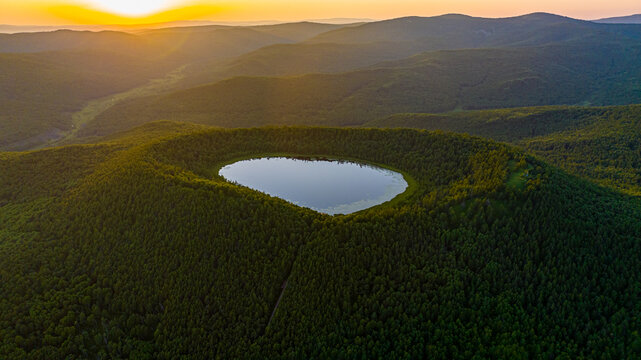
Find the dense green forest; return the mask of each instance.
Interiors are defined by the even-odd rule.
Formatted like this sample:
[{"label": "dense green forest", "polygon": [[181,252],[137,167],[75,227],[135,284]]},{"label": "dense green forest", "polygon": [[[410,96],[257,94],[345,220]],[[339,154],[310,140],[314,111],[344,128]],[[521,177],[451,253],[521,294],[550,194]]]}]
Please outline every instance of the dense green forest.
[{"label": "dense green forest", "polygon": [[[204,358],[634,358],[641,356],[641,274],[641,205],[638,199],[573,177],[510,146],[464,135],[401,129],[397,130],[315,128],[205,129],[193,125],[164,122],[151,124],[94,144],[68,146],[24,153],[0,153],[0,305],[0,359],[125,358],[145,359]],[[320,214],[227,182],[217,175],[217,168],[230,159],[267,153],[302,155],[324,154],[386,164],[411,175],[417,182],[417,190],[401,202],[375,207],[352,215],[336,217]],[[282,291],[281,305],[273,309]]]},{"label": "dense green forest", "polygon": [[[418,359],[641,358],[641,128],[641,95],[641,25],[596,23],[541,13],[491,20],[457,15],[406,18],[338,25],[305,22],[262,26],[192,26],[132,31],[58,31],[28,34],[0,34],[0,359]],[[229,182],[217,174],[221,166],[235,160],[272,154],[344,158],[391,167],[413,178],[411,190],[390,202],[349,215],[328,216]]]},{"label": "dense green forest", "polygon": [[641,105],[600,107],[555,107],[521,108],[478,111],[465,111],[442,114],[396,114],[387,118],[368,122],[364,126],[379,127],[407,127],[434,130],[443,130],[476,135],[504,142],[509,142],[567,171],[633,195],[641,195]]}]

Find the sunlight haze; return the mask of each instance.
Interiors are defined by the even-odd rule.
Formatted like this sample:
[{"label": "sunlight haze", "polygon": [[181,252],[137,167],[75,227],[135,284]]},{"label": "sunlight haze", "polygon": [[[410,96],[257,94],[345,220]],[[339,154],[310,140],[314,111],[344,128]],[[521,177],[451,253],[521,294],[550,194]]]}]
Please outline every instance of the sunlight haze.
[{"label": "sunlight haze", "polygon": [[501,0],[482,1],[460,0],[453,1],[435,0],[426,1],[408,0],[391,1],[387,0],[366,1],[358,0],[349,2],[333,0],[320,2],[307,0],[301,1],[264,0],[222,1],[143,0],[139,1],[115,0],[87,0],[65,1],[28,0],[16,1],[0,0],[0,24],[34,25],[87,24],[127,24],[184,20],[239,21],[273,20],[282,21],[294,21],[314,19],[347,18],[359,18],[386,19],[405,16],[433,16],[448,13],[460,13],[473,16],[490,17],[507,17],[542,11],[582,19],[594,19],[606,17],[628,15],[641,12],[641,6],[637,0],[622,0],[609,2],[606,11],[601,1],[590,0],[586,1],[515,1]]},{"label": "sunlight haze", "polygon": [[178,0],[0,0],[0,360],[79,359],[266,359],[641,359],[641,0]]},{"label": "sunlight haze", "polygon": [[97,8],[105,11],[127,16],[139,16],[148,15],[177,5],[175,1],[167,0],[139,0],[135,1],[125,0],[91,0],[87,2]]}]

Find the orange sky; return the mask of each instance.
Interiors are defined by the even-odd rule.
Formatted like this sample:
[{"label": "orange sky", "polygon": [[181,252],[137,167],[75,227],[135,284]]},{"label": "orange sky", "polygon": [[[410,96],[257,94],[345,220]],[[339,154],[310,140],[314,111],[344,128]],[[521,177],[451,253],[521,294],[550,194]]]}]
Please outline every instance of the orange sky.
[{"label": "orange sky", "polygon": [[411,15],[428,16],[450,13],[462,13],[475,16],[494,17],[512,16],[539,11],[549,12],[584,19],[592,19],[641,13],[641,0],[612,0],[608,2],[601,0],[383,0],[238,0],[79,0],[0,0],[0,24],[45,25],[80,24],[123,24],[146,23],[181,20],[246,21],[269,20],[294,21],[298,20],[336,18],[340,17],[382,19]]}]

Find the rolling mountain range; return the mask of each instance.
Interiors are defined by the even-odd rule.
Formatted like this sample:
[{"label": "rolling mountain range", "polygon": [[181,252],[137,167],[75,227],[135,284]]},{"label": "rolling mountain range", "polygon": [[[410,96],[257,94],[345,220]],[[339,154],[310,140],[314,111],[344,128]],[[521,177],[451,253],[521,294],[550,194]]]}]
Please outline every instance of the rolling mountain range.
[{"label": "rolling mountain range", "polygon": [[[129,33],[61,31],[0,36],[0,359],[291,359],[432,358],[436,359],[641,358],[641,107],[641,25],[597,23],[538,13],[513,18],[485,19],[452,14],[429,18],[411,17],[374,22],[346,24],[299,23],[240,27],[216,25],[151,29]],[[240,159],[270,156],[343,159],[390,168],[407,179],[408,191],[391,201],[348,215],[329,216],[223,179],[218,170]]]},{"label": "rolling mountain range", "polygon": [[[74,120],[74,114],[80,112],[93,100],[123,93],[140,93],[136,89],[144,85],[164,84],[166,79],[181,76],[182,69],[189,64],[202,61],[215,61],[232,57],[271,44],[283,42],[294,42],[303,37],[311,36],[336,26],[319,24],[292,24],[285,26],[278,25],[241,28],[237,27],[215,26],[180,28],[165,30],[151,30],[142,35],[114,32],[80,32],[64,30],[47,33],[10,34],[0,34],[0,66],[3,70],[0,74],[0,102],[3,106],[0,112],[0,148],[21,149],[42,145],[65,136],[83,123]],[[116,98],[102,99],[107,103],[114,103]],[[121,78],[127,79],[125,84],[119,82]],[[17,93],[13,88],[21,88]],[[102,63],[103,69],[97,69]]]},{"label": "rolling mountain range", "polygon": [[[641,103],[641,69],[636,64],[641,48],[621,45],[596,45],[581,43],[569,45],[511,49],[469,50],[431,52],[399,61],[380,64],[372,68],[337,74],[316,74],[297,77],[236,77],[208,85],[178,91],[170,94],[136,99],[118,104],[96,117],[95,121],[84,129],[85,135],[104,135],[115,130],[124,130],[134,125],[160,119],[187,121],[226,127],[242,127],[273,124],[338,125],[354,126],[396,113],[417,112],[445,112],[455,110],[567,104],[586,104],[599,105]],[[594,58],[595,52],[603,56]]]},{"label": "rolling mountain range", "polygon": [[[411,17],[370,23],[337,25],[302,23],[243,27],[209,26],[157,29],[136,33],[59,31],[50,33],[0,35],[0,52],[37,57],[44,63],[27,71],[35,77],[51,78],[61,86],[46,87],[57,95],[38,97],[38,112],[23,106],[0,113],[0,148],[21,149],[80,140],[84,136],[104,135],[149,121],[164,119],[195,121],[206,124],[235,127],[268,124],[356,125],[399,112],[445,112],[450,110],[569,104],[615,105],[638,103],[638,52],[641,35],[641,25],[600,24],[541,13],[512,18],[487,19],[456,15],[427,18]],[[130,66],[109,72],[132,80],[127,90],[117,84],[95,84],[105,90],[98,93],[77,88],[86,95],[80,97],[64,90],[66,81],[74,76],[51,68],[49,52],[63,53],[70,57],[91,52],[109,52],[128,60]],[[20,95],[5,93],[0,101],[30,104],[32,92],[40,92],[33,81],[24,81],[26,89]],[[177,118],[174,98],[189,109]],[[68,71],[83,73],[88,70],[81,64]],[[4,84],[19,82],[5,72]]]}]

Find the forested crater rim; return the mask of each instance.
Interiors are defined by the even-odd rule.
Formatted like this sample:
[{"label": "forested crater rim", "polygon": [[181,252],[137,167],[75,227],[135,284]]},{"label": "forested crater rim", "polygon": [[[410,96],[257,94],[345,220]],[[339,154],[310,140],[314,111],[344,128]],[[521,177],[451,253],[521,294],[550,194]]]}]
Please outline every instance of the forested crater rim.
[{"label": "forested crater rim", "polygon": [[409,185],[403,174],[387,168],[356,160],[321,157],[286,156],[259,156],[238,160],[223,166],[219,171],[219,175],[229,182],[249,188],[287,201],[295,205],[308,208],[321,213],[332,215],[349,214],[370,208],[387,202],[407,191]]}]

